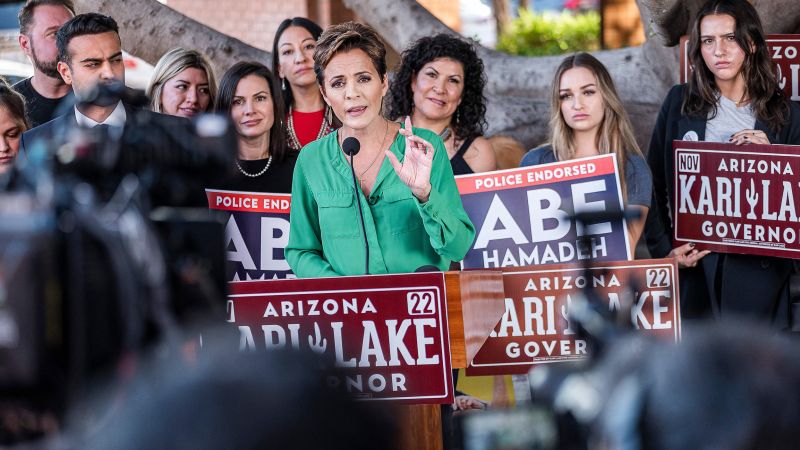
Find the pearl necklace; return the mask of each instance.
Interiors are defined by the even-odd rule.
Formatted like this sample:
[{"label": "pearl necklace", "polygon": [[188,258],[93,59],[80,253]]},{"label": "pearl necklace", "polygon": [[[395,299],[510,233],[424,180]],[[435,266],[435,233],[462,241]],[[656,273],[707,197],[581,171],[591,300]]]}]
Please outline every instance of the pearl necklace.
[{"label": "pearl necklace", "polygon": [[245,171],[240,165],[237,159],[236,164],[236,165],[240,172],[244,175],[253,178],[258,177],[264,174],[269,168],[271,164],[273,158],[274,157],[270,156],[263,170],[262,170],[256,174],[251,174]]}]

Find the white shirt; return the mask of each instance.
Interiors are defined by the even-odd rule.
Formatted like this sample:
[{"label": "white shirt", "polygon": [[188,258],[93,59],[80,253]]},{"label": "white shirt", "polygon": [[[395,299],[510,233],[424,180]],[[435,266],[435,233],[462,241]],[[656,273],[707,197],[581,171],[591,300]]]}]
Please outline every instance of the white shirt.
[{"label": "white shirt", "polygon": [[[735,102],[721,95],[719,95],[716,111],[716,116],[712,118],[708,118],[706,124],[705,141],[727,143],[732,135],[744,129],[754,129],[756,120],[755,115],[750,104],[738,107]],[[709,112],[709,116],[715,112],[713,110]]]},{"label": "white shirt", "polygon": [[105,124],[110,125],[108,126],[122,129],[126,123],[127,115],[123,104],[120,100],[113,112],[102,122],[97,122],[83,114],[78,110],[77,106],[74,108],[77,124],[82,127],[88,128],[92,128],[98,125]]}]

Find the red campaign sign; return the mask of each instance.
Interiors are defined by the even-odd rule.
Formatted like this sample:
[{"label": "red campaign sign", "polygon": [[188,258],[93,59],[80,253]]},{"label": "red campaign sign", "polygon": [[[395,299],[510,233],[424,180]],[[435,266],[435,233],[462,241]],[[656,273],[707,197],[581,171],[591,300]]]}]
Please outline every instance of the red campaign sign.
[{"label": "red campaign sign", "polygon": [[360,399],[420,404],[442,404],[454,402],[444,275],[438,272],[413,274],[239,282],[230,283],[228,302],[228,321],[238,326],[240,333],[240,351],[288,347],[331,355],[344,377],[329,376],[327,382],[332,386],[345,390]]},{"label": "red campaign sign", "polygon": [[513,268],[503,271],[506,311],[501,319],[466,371],[467,375],[492,375],[525,374],[535,365],[577,360],[587,357],[587,343],[574,337],[574,325],[568,321],[570,308],[584,287],[591,286],[603,301],[607,301],[609,310],[630,310],[631,322],[641,331],[662,338],[679,341],[681,334],[677,270],[673,259],[592,263],[590,276],[586,277],[581,266],[573,265],[557,265]]},{"label": "red campaign sign", "polygon": [[721,252],[792,258],[800,258],[800,146],[776,145],[757,145],[737,146],[730,144],[674,141],[675,204],[671,205],[675,214],[674,238],[677,244],[688,242],[698,243],[698,248]]},{"label": "red campaign sign", "polygon": [[[800,47],[800,35],[793,34],[766,35],[766,41],[774,66],[779,86],[792,101],[800,101]],[[685,83],[688,79],[691,68],[687,63],[688,57],[688,36],[683,36],[680,42],[680,84]]]},{"label": "red campaign sign", "polygon": [[209,208],[227,213],[225,246],[231,274],[231,281],[295,278],[285,258],[284,249],[288,243],[290,223],[291,194],[282,194],[206,189]]}]

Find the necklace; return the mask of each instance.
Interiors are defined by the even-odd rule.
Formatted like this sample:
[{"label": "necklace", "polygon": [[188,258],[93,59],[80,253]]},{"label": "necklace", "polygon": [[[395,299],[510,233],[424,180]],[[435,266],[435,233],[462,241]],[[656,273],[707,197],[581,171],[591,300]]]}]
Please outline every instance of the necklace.
[{"label": "necklace", "polygon": [[[292,111],[292,107],[290,105],[287,122],[287,128],[290,148],[299,151],[302,147],[297,136],[294,128]],[[330,107],[326,105],[323,115],[323,118],[320,129],[315,140],[322,138],[324,136],[331,131],[330,126],[332,120],[328,120],[331,113]]]},{"label": "necklace", "polygon": [[258,177],[264,174],[269,168],[271,164],[273,158],[274,157],[270,156],[264,168],[259,172],[255,174],[252,174],[245,171],[241,166],[238,161],[237,159],[236,164],[236,165],[240,172],[245,176],[253,178]]},{"label": "necklace", "polygon": [[[365,178],[363,178],[367,171],[371,168],[384,152],[380,150],[384,148],[389,129],[389,123],[387,120],[386,125],[386,130],[378,151],[373,159],[367,167],[367,168],[362,171],[361,174],[357,175],[358,180],[360,185],[363,191],[364,186]],[[340,145],[341,148],[341,142]]]}]

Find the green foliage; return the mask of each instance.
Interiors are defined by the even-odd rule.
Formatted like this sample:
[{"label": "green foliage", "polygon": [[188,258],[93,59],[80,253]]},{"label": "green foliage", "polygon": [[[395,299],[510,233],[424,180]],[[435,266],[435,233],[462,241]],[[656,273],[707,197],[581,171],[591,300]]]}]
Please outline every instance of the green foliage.
[{"label": "green foliage", "polygon": [[511,54],[529,56],[554,55],[578,51],[590,51],[600,49],[600,15],[595,11],[576,14],[565,11],[559,14],[546,12],[541,14],[534,13],[526,9],[521,9],[518,17],[511,22],[504,33],[498,38],[497,49]]}]

